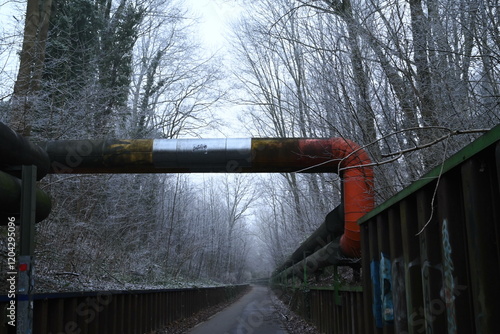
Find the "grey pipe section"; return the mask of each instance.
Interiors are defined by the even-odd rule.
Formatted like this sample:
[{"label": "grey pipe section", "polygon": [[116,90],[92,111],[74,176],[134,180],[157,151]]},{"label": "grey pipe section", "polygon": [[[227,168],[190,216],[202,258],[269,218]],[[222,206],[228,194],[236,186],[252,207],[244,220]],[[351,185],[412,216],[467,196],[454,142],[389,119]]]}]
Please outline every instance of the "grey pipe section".
[{"label": "grey pipe section", "polygon": [[278,273],[282,271],[304,259],[304,254],[308,255],[312,254],[330,242],[343,234],[344,224],[342,205],[339,205],[327,215],[324,221],[294,252],[284,263],[274,271]]},{"label": "grey pipe section", "polygon": [[311,255],[299,262],[285,270],[280,274],[288,278],[294,276],[303,279],[304,275],[304,270],[306,267],[308,275],[309,274],[313,273],[319,269],[329,266],[338,264],[343,257],[341,256],[339,238],[331,242],[320,249]]},{"label": "grey pipe section", "polygon": [[21,177],[21,165],[33,165],[37,166],[37,181],[43,177],[48,173],[50,166],[50,162],[48,154],[39,146],[32,143],[28,140],[8,127],[5,123],[0,122],[0,170],[1,170],[17,177]]},{"label": "grey pipe section", "polygon": [[[19,218],[19,214],[21,210],[21,180],[6,173],[0,171],[0,225],[7,225],[8,222],[7,217],[14,217]],[[51,199],[47,194],[38,188],[36,190],[36,207],[35,222],[39,222],[48,217],[51,209]],[[19,223],[19,219],[15,220]]]}]

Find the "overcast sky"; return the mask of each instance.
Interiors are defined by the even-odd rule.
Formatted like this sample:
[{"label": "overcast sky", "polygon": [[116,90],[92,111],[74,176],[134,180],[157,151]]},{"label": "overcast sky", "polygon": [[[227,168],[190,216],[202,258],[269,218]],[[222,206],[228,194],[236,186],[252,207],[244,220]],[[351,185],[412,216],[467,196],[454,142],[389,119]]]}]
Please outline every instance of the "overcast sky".
[{"label": "overcast sky", "polygon": [[209,48],[218,49],[224,46],[227,35],[230,29],[230,24],[235,20],[237,20],[243,9],[238,5],[237,1],[221,0],[186,0],[186,5],[193,14],[200,17],[200,24],[199,28],[200,36]]},{"label": "overcast sky", "polygon": [[[234,21],[238,20],[243,13],[243,8],[239,5],[239,1],[231,0],[184,0],[186,6],[195,17],[199,17],[199,36],[207,50],[208,55],[216,52],[220,56],[227,61],[231,54],[230,48],[225,48],[228,44],[227,38],[231,35],[231,26]],[[224,106],[220,106],[217,110],[213,110],[219,117],[223,119],[225,126],[217,130],[204,129],[200,135],[206,138],[211,137],[219,138],[220,137],[249,137],[248,131],[242,129],[240,122],[237,121],[237,116],[241,110],[241,106],[225,104]],[[229,60],[225,66],[229,66],[230,62]]]}]

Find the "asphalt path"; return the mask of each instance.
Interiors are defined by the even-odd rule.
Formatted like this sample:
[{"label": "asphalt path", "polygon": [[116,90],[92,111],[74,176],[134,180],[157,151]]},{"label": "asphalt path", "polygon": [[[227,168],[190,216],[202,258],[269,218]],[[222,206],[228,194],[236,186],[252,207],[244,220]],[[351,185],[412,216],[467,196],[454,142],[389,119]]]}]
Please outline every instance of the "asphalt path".
[{"label": "asphalt path", "polygon": [[206,321],[198,325],[191,330],[188,334],[287,334],[288,332],[284,330],[279,318],[279,314],[274,309],[270,296],[270,292],[267,287],[259,286],[252,286],[251,290],[237,301],[229,306]]}]

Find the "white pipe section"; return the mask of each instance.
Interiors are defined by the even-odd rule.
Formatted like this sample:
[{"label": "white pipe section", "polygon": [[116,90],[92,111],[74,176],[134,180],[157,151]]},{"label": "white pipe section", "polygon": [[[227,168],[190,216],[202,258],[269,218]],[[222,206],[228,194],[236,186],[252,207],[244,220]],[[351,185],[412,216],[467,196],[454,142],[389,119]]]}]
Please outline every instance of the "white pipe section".
[{"label": "white pipe section", "polygon": [[225,139],[155,139],[153,142],[153,165],[157,168],[180,168],[188,166],[193,171],[220,171],[225,169],[230,173],[234,167],[251,167],[251,144],[252,140],[249,138],[227,138]]}]

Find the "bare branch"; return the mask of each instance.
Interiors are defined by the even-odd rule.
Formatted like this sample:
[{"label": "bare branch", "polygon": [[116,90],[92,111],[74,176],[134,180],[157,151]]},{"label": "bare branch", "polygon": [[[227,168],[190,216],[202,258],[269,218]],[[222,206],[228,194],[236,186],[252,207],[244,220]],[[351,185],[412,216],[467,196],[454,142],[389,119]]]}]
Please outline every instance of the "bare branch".
[{"label": "bare branch", "polygon": [[[396,155],[400,155],[419,150],[432,146],[440,142],[449,138],[454,135],[459,135],[477,133],[485,133],[491,129],[481,129],[459,130],[451,130],[444,127],[432,127],[434,128],[438,128],[449,131],[449,133],[438,138],[430,142],[420,145],[407,149],[396,152],[392,152],[387,154],[382,154],[382,157],[388,157]],[[421,128],[415,128],[418,129],[423,129]]]},{"label": "bare branch", "polygon": [[458,130],[452,130],[446,127],[432,126],[434,127],[415,128],[401,129],[403,130],[396,131],[382,137],[373,142],[363,146],[352,152],[347,156],[341,160],[337,159],[331,159],[321,163],[296,171],[297,174],[314,168],[320,166],[337,161],[341,161],[347,159],[360,150],[365,149],[384,139],[396,134],[409,131],[419,130],[440,129],[449,131],[449,133],[430,142],[422,145],[415,146],[415,147],[395,152],[381,155],[385,158],[393,157],[386,160],[373,162],[369,164],[348,166],[339,168],[338,172],[349,169],[364,167],[368,167],[379,166],[397,161],[400,158],[405,154],[411,152],[426,148],[436,144],[451,137],[450,136],[477,133],[485,133],[491,129],[480,129]]}]

